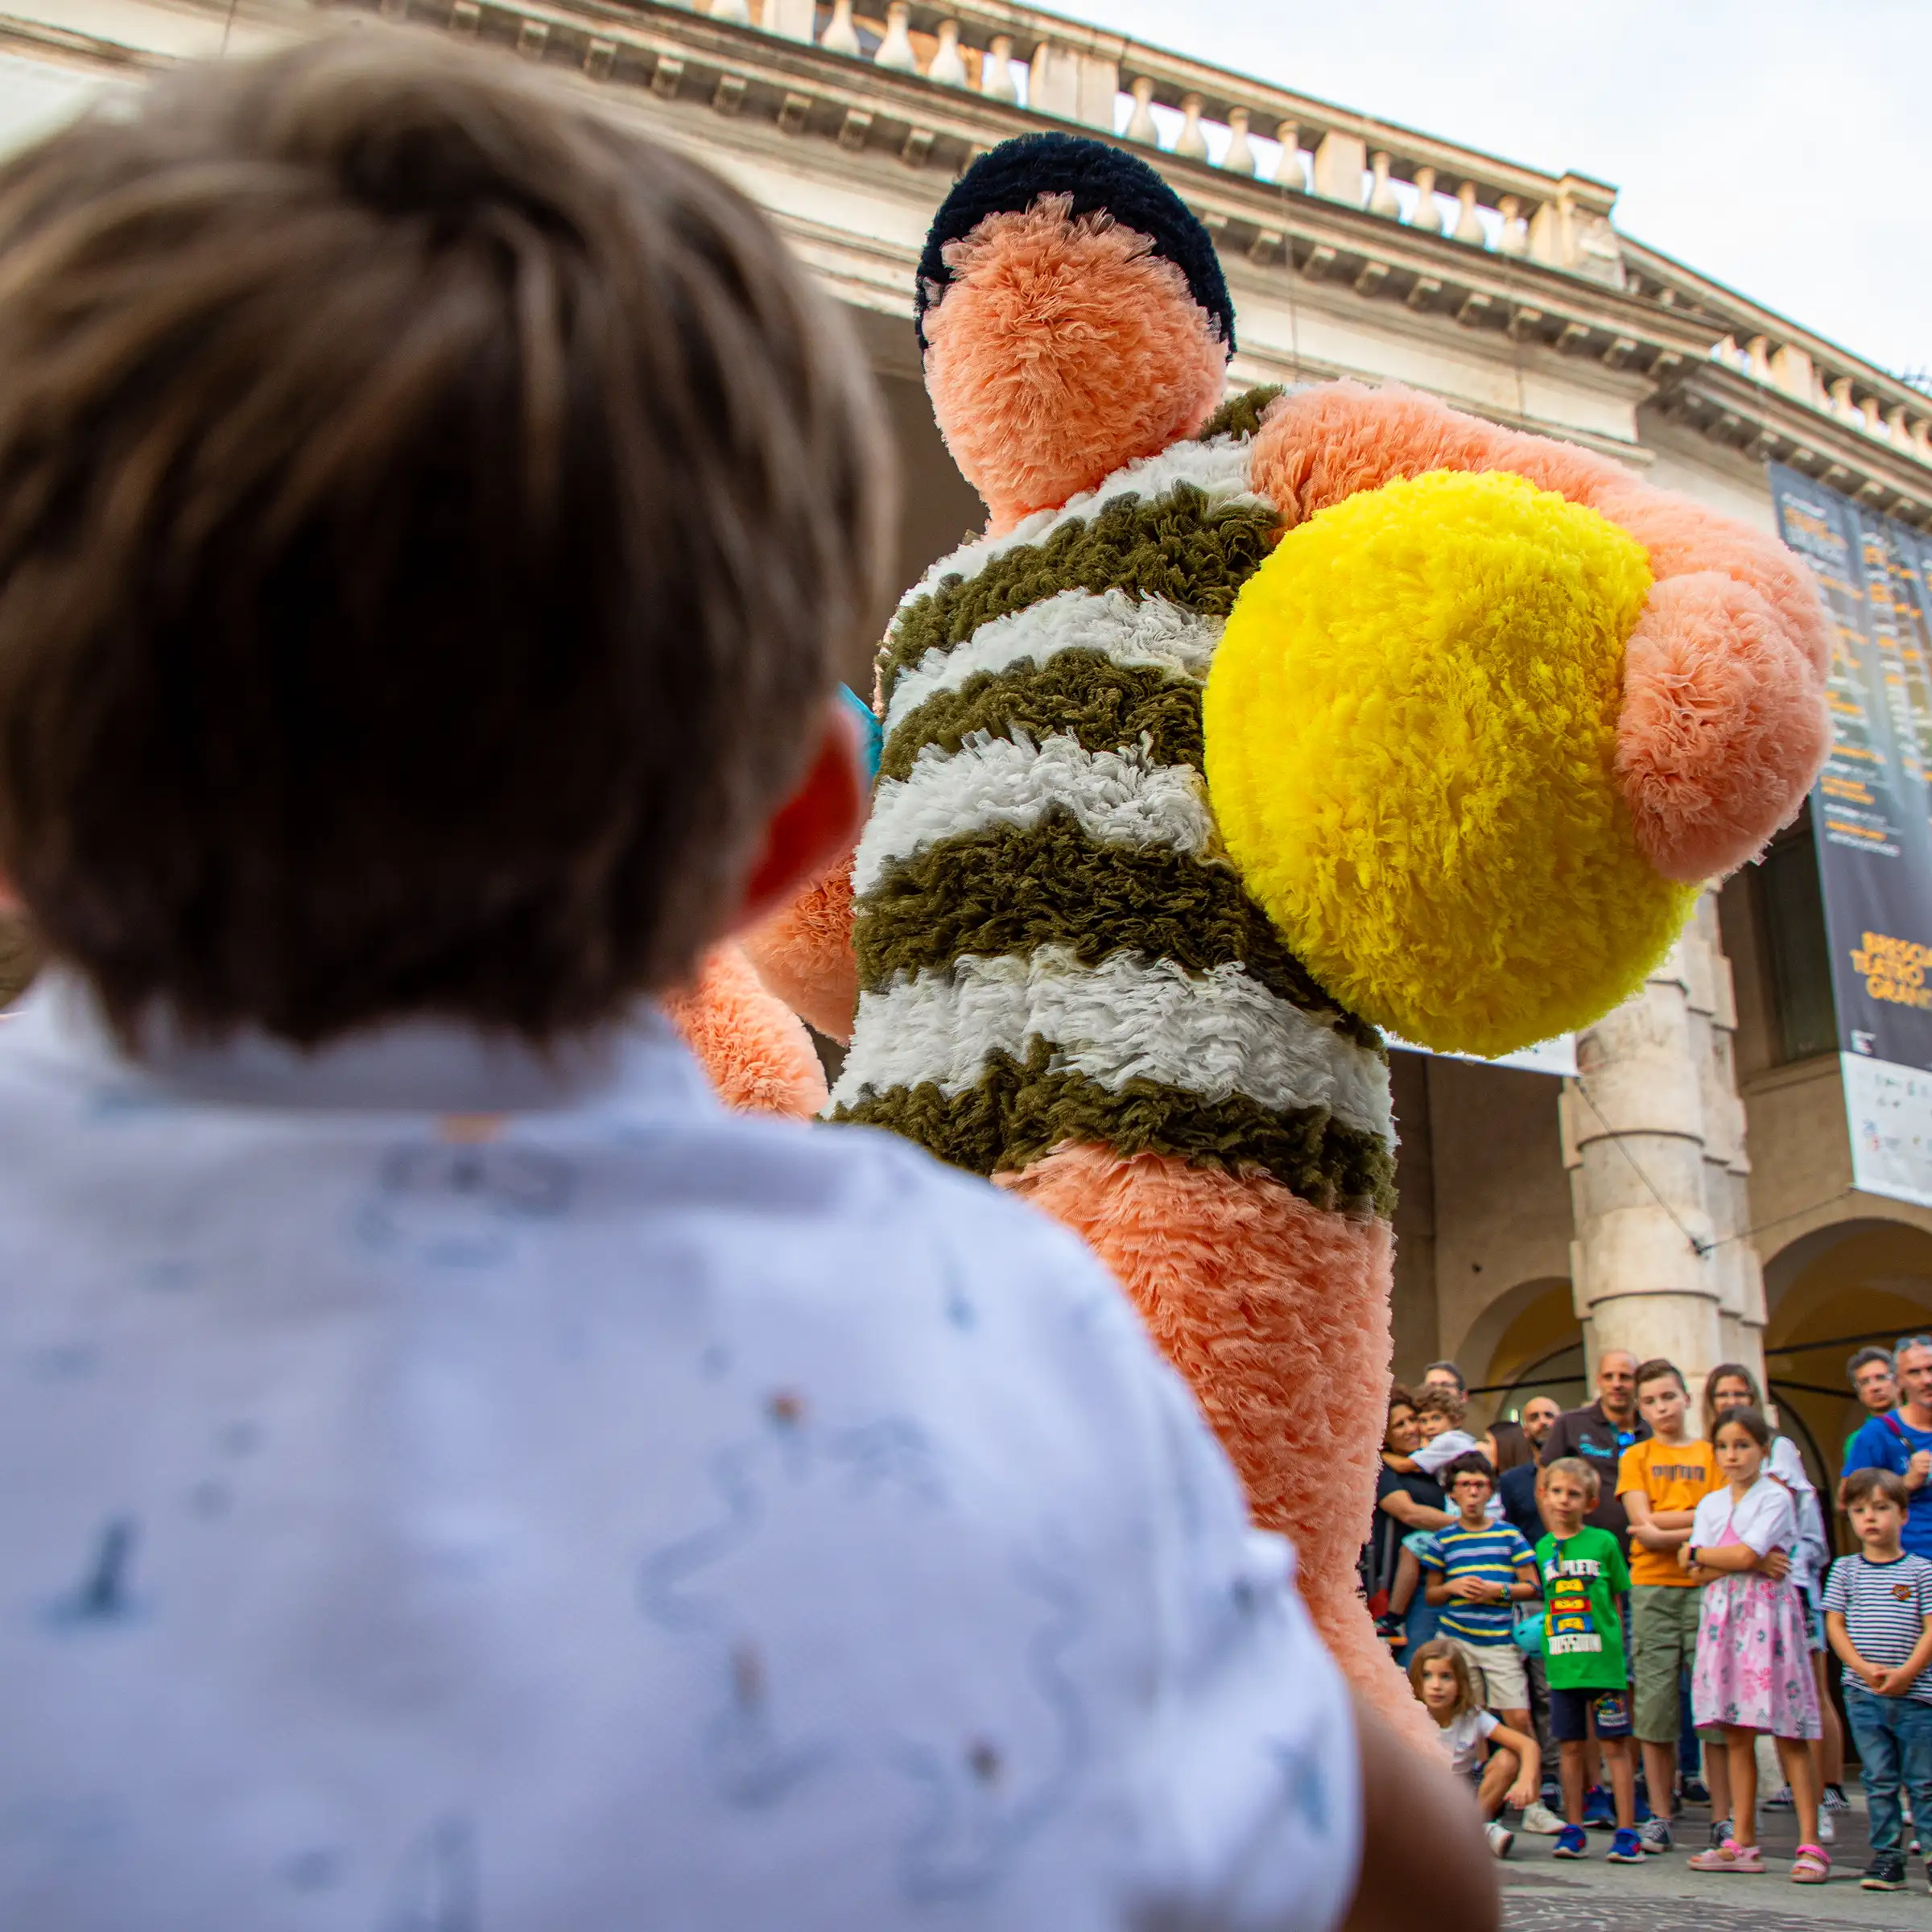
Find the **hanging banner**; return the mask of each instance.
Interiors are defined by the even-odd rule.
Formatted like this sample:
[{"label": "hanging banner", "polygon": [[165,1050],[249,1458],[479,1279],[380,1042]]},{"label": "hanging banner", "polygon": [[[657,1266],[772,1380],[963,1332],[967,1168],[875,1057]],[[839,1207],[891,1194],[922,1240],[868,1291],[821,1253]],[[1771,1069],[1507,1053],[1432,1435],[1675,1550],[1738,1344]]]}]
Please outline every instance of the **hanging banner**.
[{"label": "hanging banner", "polygon": [[1827,691],[1836,732],[1834,749],[1811,798],[1812,816],[1824,903],[1855,1186],[1868,1192],[1932,1207],[1932,540],[1779,464],[1768,466],[1781,536],[1814,570],[1837,629]]}]

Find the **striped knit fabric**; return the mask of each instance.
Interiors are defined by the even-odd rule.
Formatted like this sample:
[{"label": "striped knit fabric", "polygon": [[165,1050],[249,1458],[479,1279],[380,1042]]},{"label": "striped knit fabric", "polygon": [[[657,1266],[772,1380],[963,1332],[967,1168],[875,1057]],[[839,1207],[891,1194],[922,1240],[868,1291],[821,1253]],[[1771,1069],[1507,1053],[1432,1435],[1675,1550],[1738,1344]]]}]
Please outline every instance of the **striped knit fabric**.
[{"label": "striped knit fabric", "polygon": [[1278,534],[1278,513],[1249,485],[1249,444],[1267,390],[1230,402],[1196,439],[1126,467],[1065,507],[964,547],[935,566],[902,603],[880,658],[884,743],[877,796],[852,872],[861,994],[850,1051],[831,1102],[832,1117],[893,1128],[954,1163],[983,1174],[1023,1168],[1067,1141],[1098,1142],[1125,1156],[1150,1150],[1233,1171],[1265,1171],[1311,1204],[1360,1218],[1393,1210],[1393,1143],[1386,1055],[1375,1030],[1323,993],[1245,891],[1222,851],[1203,781],[1202,689],[1224,619]]}]

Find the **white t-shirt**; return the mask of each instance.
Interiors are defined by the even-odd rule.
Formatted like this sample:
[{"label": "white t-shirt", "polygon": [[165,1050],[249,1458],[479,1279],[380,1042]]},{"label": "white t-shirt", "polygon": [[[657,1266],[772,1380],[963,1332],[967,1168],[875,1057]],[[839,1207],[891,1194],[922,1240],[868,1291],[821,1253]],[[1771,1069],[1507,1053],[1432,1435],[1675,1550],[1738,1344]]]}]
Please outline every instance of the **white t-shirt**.
[{"label": "white t-shirt", "polygon": [[263,1042],[123,1062],[58,980],[0,1029],[0,1925],[30,1932],[841,1932],[894,1927],[1087,1932],[1150,1922],[1328,1932],[1346,1904],[1360,1852],[1360,1776],[1346,1691],[1293,1589],[1289,1546],[1251,1530],[1233,1472],[1113,1282],[1068,1232],[889,1135],[728,1114],[660,1018],[544,1059],[444,1026],[410,1025],[304,1059]]},{"label": "white t-shirt", "polygon": [[1480,1451],[1480,1445],[1473,1436],[1459,1428],[1443,1431],[1416,1450],[1412,1459],[1421,1470],[1433,1476],[1451,1461],[1465,1454]]},{"label": "white t-shirt", "polygon": [[[1443,1432],[1416,1450],[1412,1459],[1423,1472],[1435,1477],[1459,1456],[1480,1451],[1480,1444],[1464,1430],[1453,1430]],[[1485,1515],[1490,1521],[1500,1521],[1504,1513],[1501,1496],[1492,1490],[1485,1506]]]},{"label": "white t-shirt", "polygon": [[1482,1744],[1499,1728],[1500,1720],[1487,1710],[1462,1711],[1447,1726],[1439,1727],[1438,1734],[1457,1775],[1467,1776],[1483,1762],[1486,1755],[1481,1749]]},{"label": "white t-shirt", "polygon": [[1766,1467],[1769,1474],[1783,1483],[1794,1496],[1797,1540],[1791,1550],[1791,1580],[1799,1587],[1816,1596],[1831,1558],[1831,1547],[1822,1505],[1797,1446],[1788,1435],[1774,1436]]},{"label": "white t-shirt", "polygon": [[1798,1525],[1793,1498],[1785,1487],[1766,1473],[1763,1473],[1735,1504],[1728,1486],[1705,1496],[1696,1506],[1689,1542],[1698,1546],[1746,1544],[1761,1556],[1775,1547],[1790,1552],[1798,1540]]}]

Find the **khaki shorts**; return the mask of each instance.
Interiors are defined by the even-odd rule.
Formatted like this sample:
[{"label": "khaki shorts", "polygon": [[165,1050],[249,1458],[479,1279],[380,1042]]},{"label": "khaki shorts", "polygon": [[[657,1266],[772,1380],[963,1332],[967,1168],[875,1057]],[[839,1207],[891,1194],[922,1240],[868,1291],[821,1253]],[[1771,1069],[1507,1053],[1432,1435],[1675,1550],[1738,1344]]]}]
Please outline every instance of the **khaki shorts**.
[{"label": "khaki shorts", "polygon": [[1496,1645],[1479,1645],[1444,1632],[1471,1666],[1486,1707],[1494,1711],[1529,1709],[1530,1699],[1526,1661],[1523,1653],[1513,1641]]},{"label": "khaki shorts", "polygon": [[1630,1592],[1635,1736],[1645,1743],[1673,1744],[1679,1738],[1681,1714],[1679,1674],[1694,1665],[1703,1589],[1697,1586],[1637,1585]]}]

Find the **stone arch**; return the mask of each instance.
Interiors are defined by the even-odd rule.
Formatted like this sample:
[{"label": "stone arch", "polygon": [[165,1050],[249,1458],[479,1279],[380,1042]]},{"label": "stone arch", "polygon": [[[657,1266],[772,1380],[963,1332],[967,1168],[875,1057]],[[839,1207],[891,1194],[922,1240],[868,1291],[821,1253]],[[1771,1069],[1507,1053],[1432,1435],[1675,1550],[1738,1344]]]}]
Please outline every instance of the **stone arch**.
[{"label": "stone arch", "polygon": [[1509,1412],[1534,1393],[1549,1393],[1569,1408],[1582,1398],[1582,1330],[1575,1310],[1572,1286],[1567,1276],[1542,1276],[1519,1282],[1489,1301],[1467,1331],[1457,1352],[1473,1387],[1487,1392],[1476,1397],[1473,1411],[1484,1422]]},{"label": "stone arch", "polygon": [[1913,1330],[1932,1329],[1932,1234],[1916,1222],[1880,1212],[1858,1215],[1806,1232],[1765,1254],[1763,1262],[1766,1310],[1764,1348],[1770,1392],[1787,1429],[1804,1450],[1814,1476],[1831,1485],[1839,1474],[1844,1439],[1864,1416],[1845,1379],[1845,1362],[1863,1337],[1889,1342]]}]

